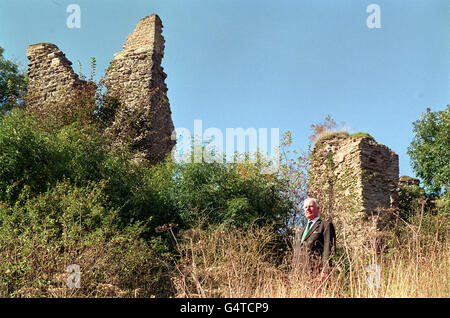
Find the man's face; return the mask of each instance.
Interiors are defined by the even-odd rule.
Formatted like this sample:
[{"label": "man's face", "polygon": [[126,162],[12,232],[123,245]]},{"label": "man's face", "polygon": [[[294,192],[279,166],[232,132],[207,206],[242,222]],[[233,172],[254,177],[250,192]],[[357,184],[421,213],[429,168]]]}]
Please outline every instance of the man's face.
[{"label": "man's face", "polygon": [[308,220],[312,220],[318,216],[319,216],[319,208],[318,208],[313,200],[306,200],[304,203],[304,211],[305,215]]}]

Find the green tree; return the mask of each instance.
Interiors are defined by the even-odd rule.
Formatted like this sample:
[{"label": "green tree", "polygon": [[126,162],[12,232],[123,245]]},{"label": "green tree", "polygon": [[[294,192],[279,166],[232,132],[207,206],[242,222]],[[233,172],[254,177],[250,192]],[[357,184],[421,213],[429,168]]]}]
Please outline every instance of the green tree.
[{"label": "green tree", "polygon": [[5,59],[3,56],[4,48],[0,47],[0,116],[4,115],[5,113],[9,111],[15,106],[19,105],[22,95],[26,88],[26,83],[25,76],[19,69],[17,64]]},{"label": "green tree", "polygon": [[421,118],[413,123],[413,131],[415,135],[413,140],[408,148],[408,153],[411,159],[411,164],[418,177],[422,179],[424,185],[427,191],[431,195],[439,195],[448,191],[450,180],[450,107],[448,104],[445,110],[433,112],[428,108],[425,113],[422,114]]}]

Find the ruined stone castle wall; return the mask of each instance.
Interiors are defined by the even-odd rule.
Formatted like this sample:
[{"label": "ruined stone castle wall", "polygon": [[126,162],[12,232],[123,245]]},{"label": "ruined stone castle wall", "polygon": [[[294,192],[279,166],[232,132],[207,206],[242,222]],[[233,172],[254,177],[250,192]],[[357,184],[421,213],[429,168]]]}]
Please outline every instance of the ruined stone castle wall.
[{"label": "ruined stone castle wall", "polygon": [[331,219],[337,225],[339,234],[344,238],[349,241],[350,245],[361,246],[369,237],[377,231],[385,229],[395,216],[394,212],[397,204],[397,191],[399,170],[398,165],[398,156],[386,146],[378,143],[371,138],[350,137],[345,134],[337,134],[318,142],[314,148],[310,168],[309,196],[316,197],[321,205],[321,215],[325,218]]},{"label": "ruined stone castle wall", "polygon": [[87,87],[87,82],[80,79],[78,75],[72,69],[72,64],[55,44],[47,43],[40,43],[32,45],[27,48],[27,57],[29,60],[28,68],[27,103],[28,109],[41,108],[46,104],[57,107],[57,103],[61,102],[61,99],[66,99],[72,94]]},{"label": "ruined stone castle wall", "polygon": [[310,194],[322,192],[332,193],[335,197],[339,195],[346,196],[353,194],[358,198],[359,209],[368,213],[374,212],[378,209],[389,209],[395,206],[397,198],[398,172],[398,156],[387,147],[374,141],[370,138],[336,137],[321,142],[315,146],[311,166]]},{"label": "ruined stone castle wall", "polygon": [[[105,84],[108,96],[115,98],[121,105],[114,115],[112,122],[105,130],[105,135],[111,138],[113,145],[130,147],[138,159],[146,159],[152,163],[162,160],[176,143],[171,138],[174,127],[171,117],[171,111],[167,96],[166,76],[161,65],[164,52],[164,39],[162,35],[162,23],[158,15],[151,15],[142,19],[137,25],[135,30],[128,36],[121,52],[115,54],[106,75]],[[97,87],[93,83],[82,80],[72,69],[72,64],[59,49],[56,45],[49,43],[40,43],[28,47],[27,54],[29,61],[28,76],[29,80],[27,96],[27,108],[39,114],[53,112],[53,118],[67,117],[67,122],[80,116],[90,118],[95,109],[94,94]],[[68,102],[73,97],[78,98],[78,102]]]},{"label": "ruined stone castle wall", "polygon": [[[123,107],[116,114],[114,122],[107,130],[119,142],[127,141],[135,151],[151,162],[160,161],[175,146],[175,140],[171,140],[171,136],[174,129],[169,102],[167,96],[167,87],[165,83],[166,76],[161,65],[164,52],[164,39],[162,35],[162,23],[158,15],[152,15],[142,19],[137,25],[134,31],[128,36],[121,52],[115,54],[106,76],[105,84],[109,95],[117,98]],[[126,140],[120,136],[129,136],[128,140]]]},{"label": "ruined stone castle wall", "polygon": [[362,183],[363,206],[366,212],[375,211],[378,209],[391,209],[397,207],[398,195],[397,191],[399,178],[399,166],[398,155],[392,151],[386,146],[380,144],[369,138],[362,138],[359,145],[361,156],[361,166],[363,182]]}]

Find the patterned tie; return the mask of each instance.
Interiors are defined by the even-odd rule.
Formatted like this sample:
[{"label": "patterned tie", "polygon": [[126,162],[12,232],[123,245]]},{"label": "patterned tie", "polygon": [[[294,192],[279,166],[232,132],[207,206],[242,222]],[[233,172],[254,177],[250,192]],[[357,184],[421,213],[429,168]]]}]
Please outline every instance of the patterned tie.
[{"label": "patterned tie", "polygon": [[302,236],[301,243],[302,244],[304,240],[305,237],[309,231],[310,227],[312,223],[312,221],[309,221],[305,230]]}]

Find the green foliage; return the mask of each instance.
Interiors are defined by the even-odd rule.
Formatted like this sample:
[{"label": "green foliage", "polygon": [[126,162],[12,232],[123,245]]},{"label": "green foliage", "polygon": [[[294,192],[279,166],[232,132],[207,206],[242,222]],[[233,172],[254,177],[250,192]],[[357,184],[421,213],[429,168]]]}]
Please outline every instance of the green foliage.
[{"label": "green foliage", "polygon": [[53,164],[54,168],[57,173],[56,177],[59,181],[62,178],[68,178],[76,184],[82,185],[91,180],[98,181],[104,178],[104,165],[107,160],[109,155],[103,147],[103,141],[101,137],[95,130],[90,127],[85,127],[81,126],[77,123],[73,123],[62,128],[57,132],[53,139],[49,139],[50,136],[46,136],[48,143],[48,149],[52,149],[55,156]]},{"label": "green foliage", "polygon": [[349,137],[360,138],[369,138],[373,140],[375,139],[368,133],[364,132],[355,132],[357,133],[350,134]]},{"label": "green foliage", "polygon": [[[158,242],[146,242],[140,236],[145,229],[140,223],[130,224],[125,227],[119,227],[119,218],[117,210],[108,208],[108,198],[105,191],[106,182],[90,183],[83,187],[77,187],[67,180],[58,183],[46,192],[35,197],[26,186],[14,205],[0,204],[0,255],[2,262],[0,269],[0,296],[39,297],[63,297],[67,296],[84,297],[102,296],[129,297],[135,296],[135,290],[140,289],[140,296],[149,297],[153,295],[167,296],[170,291],[170,284],[167,276],[163,273],[165,257],[160,249],[153,248]],[[63,275],[70,264],[78,264],[82,272],[81,289],[68,289],[66,285],[67,277]],[[102,287],[115,287],[113,295],[109,295]]]},{"label": "green foliage", "polygon": [[29,186],[33,192],[40,192],[46,190],[48,179],[53,177],[51,172],[53,157],[52,150],[47,148],[47,139],[39,133],[34,120],[31,116],[27,116],[25,112],[17,110],[10,115],[7,115],[1,119],[0,126],[0,200],[6,201],[11,203],[14,202],[20,192],[25,185]]},{"label": "green foliage", "polygon": [[[449,207],[448,203],[441,200],[426,200],[422,198],[418,198],[409,203],[409,210],[399,211],[408,217],[404,219],[395,230],[395,239],[397,242],[392,244],[395,246],[400,246],[412,239],[420,238],[423,242],[421,243],[424,245],[435,243],[444,243],[448,241],[448,226],[450,219]],[[416,233],[413,237],[411,234],[411,230]],[[415,191],[411,187],[409,191]]]},{"label": "green foliage", "polygon": [[182,222],[179,212],[176,208],[169,194],[173,173],[173,164],[169,162],[163,162],[155,166],[151,167],[144,165],[132,165],[129,161],[116,162],[115,166],[121,165],[119,169],[110,170],[109,186],[107,190],[111,197],[111,205],[120,209],[119,213],[122,226],[139,221],[144,223],[146,230],[143,234],[147,238],[157,235],[156,229],[161,226],[167,224],[173,224],[180,225]]},{"label": "green foliage", "polygon": [[108,202],[109,207],[119,210],[123,226],[137,221],[148,222],[148,232],[154,232],[154,227],[175,220],[175,212],[166,203],[161,186],[166,180],[159,181],[152,177],[153,170],[143,165],[133,164],[130,155],[126,153],[115,153],[108,150],[103,139],[94,127],[80,125],[77,121],[58,130],[47,131],[40,126],[38,120],[33,116],[22,110],[17,110],[3,118],[0,122],[0,199],[10,204],[14,204],[23,188],[27,186],[34,195],[44,192],[53,187],[56,183],[67,179],[76,186],[86,186],[90,181],[97,182],[108,180],[105,190],[109,197]]},{"label": "green foliage", "polygon": [[192,163],[175,165],[174,178],[170,185],[168,194],[187,226],[191,227],[196,226],[201,222],[214,226],[223,225],[230,225],[240,227],[245,227],[253,222],[260,224],[269,224],[276,223],[280,226],[285,223],[292,205],[290,201],[281,195],[285,184],[274,175],[261,174],[257,164],[248,161],[241,163]]},{"label": "green foliage", "polygon": [[[280,264],[287,247],[285,225],[291,225],[298,213],[296,205],[306,194],[307,156],[300,156],[292,161],[285,147],[282,153],[283,159],[278,174],[261,174],[264,162],[251,160],[247,157],[234,163],[175,163],[169,160],[154,165],[134,160],[134,155],[126,150],[112,149],[101,131],[111,123],[120,104],[115,100],[102,99],[92,121],[80,113],[92,109],[91,99],[78,99],[80,112],[67,119],[60,120],[51,114],[38,118],[27,110],[15,109],[0,119],[0,260],[0,297],[132,297],[173,296],[176,291],[176,276],[181,267],[189,276],[193,267],[185,261],[194,258],[199,266],[210,257],[212,266],[207,275],[236,274],[235,260],[256,260],[249,263],[244,262],[240,273],[247,273],[249,264],[257,270],[248,276],[251,282],[259,271],[260,262]],[[418,200],[423,192],[412,187],[399,192],[403,220],[408,228],[417,224],[427,239],[445,240],[445,225],[448,220],[448,193],[434,206],[425,206],[425,214]],[[71,263],[80,265],[82,273],[81,289],[67,289],[67,268]],[[221,249],[216,250],[205,244],[206,236],[198,240],[187,240],[194,231],[204,231],[215,238]],[[282,147],[291,146],[292,140],[290,134],[285,134]],[[330,118],[323,126],[326,136],[333,123]],[[179,249],[181,245],[202,253],[197,255]],[[333,206],[335,213],[346,211],[346,206]],[[198,279],[194,270],[189,278]],[[224,266],[233,270],[228,272],[223,271]],[[341,132],[343,138],[349,134]],[[235,258],[229,259],[237,251]]]},{"label": "green foliage", "polygon": [[413,123],[414,138],[407,150],[411,160],[411,164],[418,177],[422,179],[424,185],[428,192],[433,195],[438,195],[447,192],[450,182],[450,104],[445,110],[434,112],[427,108],[426,112],[422,114],[421,118]]},{"label": "green foliage", "polygon": [[[123,297],[142,296],[167,296],[173,293],[170,272],[177,260],[176,242],[190,229],[196,227],[214,229],[259,227],[267,225],[280,237],[280,228],[286,226],[293,207],[293,195],[288,195],[290,183],[281,175],[260,173],[267,163],[259,159],[255,162],[247,157],[234,163],[175,163],[169,160],[154,164],[137,160],[127,147],[113,147],[104,131],[113,121],[120,104],[118,100],[100,93],[95,82],[83,91],[51,105],[34,105],[32,109],[13,109],[0,118],[0,252],[0,296],[35,297],[83,297],[110,296]],[[81,289],[69,290],[61,277],[69,264],[80,264],[83,275]],[[96,60],[92,60],[92,80],[96,69]],[[285,169],[285,177],[291,170]]]},{"label": "green foliage", "polygon": [[83,184],[90,180],[99,181],[102,177],[102,165],[106,162],[107,154],[102,148],[102,142],[100,136],[92,129],[81,127],[75,123],[64,127],[56,132],[48,132],[43,129],[35,117],[22,110],[16,110],[3,117],[0,122],[0,199],[12,203],[16,200],[19,193],[25,185],[29,186],[33,193],[41,193],[63,178],[68,178],[77,184]]},{"label": "green foliage", "polygon": [[424,189],[416,185],[407,186],[399,186],[399,199],[398,204],[400,217],[401,217],[405,220],[409,220],[411,216],[417,212],[415,212],[420,205],[419,200],[425,200],[426,198]]},{"label": "green foliage", "polygon": [[112,124],[114,120],[116,112],[120,107],[120,102],[114,97],[107,95],[101,97],[99,105],[97,107],[96,115],[97,119],[97,123],[101,129],[104,129]]},{"label": "green foliage", "polygon": [[63,288],[50,277],[56,273],[64,273],[66,267],[71,263],[83,265],[83,279],[88,282],[78,294],[82,296],[101,296],[105,292],[97,289],[103,282],[116,287],[128,296],[136,287],[142,290],[143,295],[167,295],[172,285],[167,280],[167,268],[173,260],[173,247],[164,233],[156,233],[155,228],[167,223],[179,222],[175,212],[165,194],[171,175],[170,165],[164,163],[154,168],[133,163],[130,153],[111,152],[96,127],[77,122],[57,128],[47,125],[25,110],[15,109],[0,120],[0,235],[0,245],[4,247],[0,254],[1,259],[15,258],[4,262],[4,272],[0,271],[0,291],[3,295],[16,296],[27,295],[22,288],[32,288],[34,296],[51,296],[54,289]]},{"label": "green foliage", "polygon": [[317,138],[316,143],[320,145],[320,143],[330,139],[341,138],[341,139],[346,138],[349,136],[347,132],[325,132],[327,133],[323,133]]},{"label": "green foliage", "polygon": [[[200,225],[217,228],[222,226],[247,228],[250,224],[283,226],[292,207],[291,201],[283,196],[286,183],[275,175],[260,174],[263,164],[247,160],[236,163],[197,163],[177,164],[168,160],[155,165],[133,161],[133,155],[127,151],[111,150],[96,126],[76,121],[65,125],[51,125],[52,119],[38,118],[26,110],[15,109],[0,120],[0,243],[4,248],[2,258],[11,258],[4,264],[4,272],[0,271],[0,280],[4,282],[0,289],[4,295],[15,296],[26,295],[24,288],[33,288],[35,295],[49,296],[55,288],[64,288],[53,280],[52,275],[63,272],[69,264],[82,264],[89,283],[79,294],[83,296],[103,294],[97,288],[111,276],[111,284],[129,294],[133,288],[142,288],[146,293],[163,294],[169,292],[171,284],[166,281],[168,269],[175,260],[174,240],[163,229],[169,229],[178,237],[179,231]],[[100,256],[94,253],[100,250]]]},{"label": "green foliage", "polygon": [[26,88],[26,84],[25,75],[18,69],[18,65],[10,61],[6,60],[3,56],[4,48],[0,47],[0,116],[2,116],[9,111],[14,107],[18,105],[18,102],[23,95]]}]

